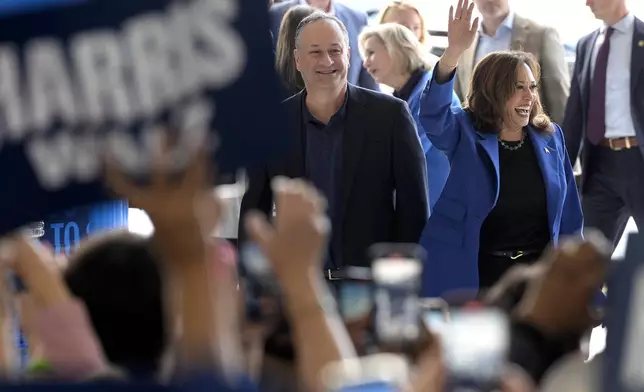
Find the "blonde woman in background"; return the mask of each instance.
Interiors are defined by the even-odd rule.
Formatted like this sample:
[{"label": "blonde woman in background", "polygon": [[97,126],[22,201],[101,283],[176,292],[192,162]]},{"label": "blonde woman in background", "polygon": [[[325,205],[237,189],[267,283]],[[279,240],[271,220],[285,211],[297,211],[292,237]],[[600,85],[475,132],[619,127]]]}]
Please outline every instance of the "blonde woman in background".
[{"label": "blonde woman in background", "polygon": [[[406,101],[415,120],[418,132],[427,161],[428,188],[430,208],[435,204],[441,193],[450,171],[449,163],[446,156],[432,145],[418,119],[420,98],[423,90],[432,76],[431,68],[438,58],[428,53],[411,30],[399,24],[391,23],[365,27],[358,39],[361,55],[364,60],[364,66],[377,82],[393,88],[395,97]],[[451,104],[460,107],[460,101],[455,93]]]},{"label": "blonde woman in background", "polygon": [[406,27],[411,30],[422,45],[429,47],[429,38],[427,24],[418,7],[411,2],[406,0],[395,0],[388,5],[381,11],[378,24],[395,23]]}]

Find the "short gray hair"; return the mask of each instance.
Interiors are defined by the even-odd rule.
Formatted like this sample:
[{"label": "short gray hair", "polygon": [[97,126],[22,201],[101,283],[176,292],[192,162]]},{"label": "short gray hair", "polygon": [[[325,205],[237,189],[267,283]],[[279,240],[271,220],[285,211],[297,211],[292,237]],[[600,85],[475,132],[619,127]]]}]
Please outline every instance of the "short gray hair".
[{"label": "short gray hair", "polygon": [[346,48],[350,47],[349,33],[345,25],[336,17],[330,14],[320,11],[315,11],[315,12],[303,19],[298,25],[296,29],[295,38],[295,47],[299,48],[300,39],[302,32],[306,26],[315,22],[322,21],[332,21],[336,23],[340,28],[342,32],[344,44],[345,44]]}]

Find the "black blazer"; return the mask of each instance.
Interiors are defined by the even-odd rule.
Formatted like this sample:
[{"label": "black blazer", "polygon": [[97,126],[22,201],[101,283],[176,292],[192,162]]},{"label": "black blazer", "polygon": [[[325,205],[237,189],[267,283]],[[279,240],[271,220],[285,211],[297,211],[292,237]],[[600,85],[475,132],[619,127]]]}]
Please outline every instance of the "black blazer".
[{"label": "black blazer", "polygon": [[[369,266],[367,250],[370,245],[379,242],[404,242],[417,243],[428,218],[428,209],[425,159],[412,117],[406,104],[402,100],[355,86],[349,85],[346,120],[344,125],[342,180],[339,210],[343,225],[342,236],[342,258],[345,265]],[[293,147],[291,153],[280,160],[259,169],[249,171],[248,188],[241,204],[241,218],[250,209],[257,209],[267,214],[272,213],[273,199],[270,183],[272,178],[279,175],[294,178],[305,178],[304,128],[302,118],[303,92],[301,92],[284,101],[291,111],[294,122]],[[246,237],[242,224],[239,225],[239,242],[243,243]]]},{"label": "black blazer", "polygon": [[[596,30],[582,38],[577,45],[575,66],[572,77],[570,94],[566,107],[564,119],[562,126],[571,163],[575,162],[580,155],[582,167],[582,182],[585,177],[587,162],[587,149],[583,149],[586,132],[589,106],[592,52],[595,42],[600,31]],[[630,68],[631,82],[631,110],[640,150],[644,156],[644,45],[644,22],[636,18],[635,19],[631,64]]]}]

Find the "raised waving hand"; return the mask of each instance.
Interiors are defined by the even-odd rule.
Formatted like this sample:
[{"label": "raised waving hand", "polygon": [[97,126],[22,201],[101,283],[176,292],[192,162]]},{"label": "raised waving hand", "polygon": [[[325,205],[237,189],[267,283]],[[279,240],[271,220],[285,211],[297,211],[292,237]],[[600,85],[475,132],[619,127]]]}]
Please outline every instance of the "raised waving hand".
[{"label": "raised waving hand", "polygon": [[449,73],[457,66],[459,59],[465,50],[466,50],[473,44],[479,24],[479,19],[477,16],[472,22],[472,15],[474,7],[474,3],[468,0],[459,0],[455,8],[450,5],[447,36],[448,34],[448,45],[439,63],[439,70],[442,75]]}]

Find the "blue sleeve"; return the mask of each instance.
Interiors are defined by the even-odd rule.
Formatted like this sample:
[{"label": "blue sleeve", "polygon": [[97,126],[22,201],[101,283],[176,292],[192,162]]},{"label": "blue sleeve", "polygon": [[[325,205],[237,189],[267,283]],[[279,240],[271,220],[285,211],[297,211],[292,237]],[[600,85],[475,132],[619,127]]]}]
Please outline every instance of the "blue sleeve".
[{"label": "blue sleeve", "polygon": [[576,184],[571,162],[569,158],[563,133],[561,129],[558,125],[554,124],[557,136],[560,140],[561,149],[560,150],[560,157],[563,163],[566,181],[566,191],[560,225],[560,235],[580,235],[583,227],[583,216],[578,188]]},{"label": "blue sleeve", "polygon": [[437,83],[435,79],[437,72],[434,72],[430,81],[423,92],[420,101],[419,120],[424,130],[426,135],[434,146],[443,152],[448,156],[452,156],[460,139],[460,126],[456,118],[456,113],[452,110],[461,110],[458,108],[453,108],[454,84],[454,72],[450,80],[441,84]]},{"label": "blue sleeve", "polygon": [[393,161],[394,183],[396,191],[395,206],[394,241],[399,242],[415,243],[417,242],[429,216],[427,173],[426,160],[413,118],[406,103],[400,101],[393,113],[394,118],[393,141]]},{"label": "blue sleeve", "polygon": [[433,147],[431,143],[426,135],[423,127],[420,121],[419,115],[419,111],[420,97],[416,95],[411,97],[408,103],[409,108],[416,126],[417,132],[423,149],[423,153],[427,154]]},{"label": "blue sleeve", "polygon": [[455,91],[453,91],[452,100],[452,107],[456,107],[460,108],[462,105],[460,100],[458,96]]}]

